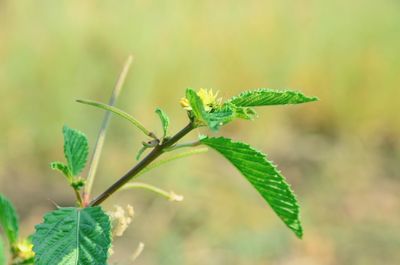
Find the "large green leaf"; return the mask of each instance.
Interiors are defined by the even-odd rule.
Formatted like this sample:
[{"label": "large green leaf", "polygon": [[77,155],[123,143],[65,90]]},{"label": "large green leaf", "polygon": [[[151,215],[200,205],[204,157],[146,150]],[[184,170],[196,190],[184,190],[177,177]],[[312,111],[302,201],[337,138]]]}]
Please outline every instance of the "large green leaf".
[{"label": "large green leaf", "polygon": [[306,97],[303,93],[295,91],[287,90],[260,89],[259,89],[255,90],[247,91],[241,93],[241,94],[230,99],[228,102],[233,104],[239,107],[249,107],[262,106],[273,105],[296,104],[306,103],[309,102],[316,101],[319,99],[316,97]]},{"label": "large green leaf", "polygon": [[4,246],[1,236],[0,237],[0,265],[5,265],[6,263],[5,253],[4,250]]},{"label": "large green leaf", "polygon": [[63,127],[64,141],[64,150],[65,156],[68,162],[68,166],[73,176],[79,175],[84,168],[86,164],[88,155],[88,142],[85,134],[77,130],[65,126]]},{"label": "large green leaf", "polygon": [[111,243],[111,229],[109,217],[100,207],[91,207],[89,208],[61,208],[45,215],[43,223],[36,226],[36,231],[32,240],[34,245],[33,249],[35,253],[35,265],[105,265]]},{"label": "large green leaf", "polygon": [[0,224],[4,231],[11,245],[17,242],[19,230],[19,219],[16,211],[13,205],[7,198],[0,194]]},{"label": "large green leaf", "polygon": [[266,156],[262,153],[256,150],[247,144],[239,142],[234,142],[230,139],[221,137],[215,138],[202,137],[200,141],[204,144],[214,149],[224,156],[228,160],[241,172],[254,187],[269,204],[274,211],[283,221],[298,237],[302,238],[302,229],[299,217],[299,207],[296,198],[289,185],[273,163],[267,160]]},{"label": "large green leaf", "polygon": [[212,110],[211,112],[207,112],[204,107],[201,99],[193,89],[188,88],[186,91],[186,96],[192,109],[191,112],[194,116],[195,122],[198,126],[207,125],[211,130],[216,131],[223,125],[231,121],[235,117],[235,113],[233,108],[229,104],[225,104],[218,109]]}]

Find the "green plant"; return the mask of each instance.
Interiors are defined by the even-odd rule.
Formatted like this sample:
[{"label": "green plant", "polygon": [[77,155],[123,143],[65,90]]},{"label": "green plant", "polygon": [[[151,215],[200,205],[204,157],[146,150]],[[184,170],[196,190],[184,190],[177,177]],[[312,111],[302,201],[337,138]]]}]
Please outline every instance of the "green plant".
[{"label": "green plant", "polygon": [[[210,90],[201,89],[197,92],[188,87],[185,97],[179,102],[186,111],[189,119],[188,124],[175,134],[171,135],[169,131],[170,120],[165,112],[158,107],[155,112],[159,116],[163,132],[162,136],[157,136],[129,114],[113,106],[117,95],[113,96],[110,104],[106,104],[87,100],[78,100],[78,102],[106,110],[106,116],[101,129],[94,153],[88,178],[82,178],[80,175],[88,160],[89,146],[85,133],[63,126],[65,162],[52,162],[51,168],[62,172],[76,197],[76,206],[59,208],[46,214],[43,223],[36,226],[36,231],[31,238],[18,240],[18,218],[13,206],[4,196],[0,196],[0,221],[10,246],[12,264],[34,264],[38,265],[51,264],[66,264],[102,265],[106,264],[112,240],[112,230],[118,229],[118,224],[113,225],[109,215],[100,205],[118,190],[132,188],[145,188],[173,200],[181,200],[178,195],[144,183],[132,182],[140,175],[154,168],[183,157],[206,152],[207,148],[197,148],[202,145],[215,150],[233,164],[267,202],[282,221],[300,238],[304,235],[299,216],[299,208],[295,195],[278,169],[264,154],[247,144],[223,137],[213,137],[202,135],[195,141],[181,144],[181,139],[196,128],[207,127],[213,131],[217,131],[224,125],[237,119],[252,120],[257,116],[254,107],[274,105],[297,104],[316,101],[316,97],[308,97],[299,92],[287,90],[258,89],[244,92],[223,102]],[[91,199],[91,189],[101,148],[105,135],[110,112],[127,120],[144,134],[147,139],[137,154],[139,162],[107,189],[95,198]],[[3,245],[0,240],[0,265],[4,264]],[[129,217],[118,215],[123,222],[124,228],[130,221]],[[156,160],[161,156],[171,154],[167,158]],[[182,148],[188,150],[179,152]],[[144,158],[139,158],[147,152]],[[116,215],[110,215],[115,219]]]}]

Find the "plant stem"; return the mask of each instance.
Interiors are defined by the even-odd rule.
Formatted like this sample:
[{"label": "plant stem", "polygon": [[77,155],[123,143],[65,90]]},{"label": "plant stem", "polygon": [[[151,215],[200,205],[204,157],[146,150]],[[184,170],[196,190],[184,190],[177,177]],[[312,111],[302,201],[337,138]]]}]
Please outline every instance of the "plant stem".
[{"label": "plant stem", "polygon": [[96,198],[90,202],[89,206],[95,206],[100,204],[110,196],[133,178],[142,170],[146,167],[163,153],[164,149],[171,146],[177,142],[187,134],[195,128],[194,123],[190,123],[171,138],[161,144],[156,146],[151,152],[117,181]]},{"label": "plant stem", "polygon": [[126,112],[119,109],[110,105],[105,104],[100,102],[89,100],[78,99],[77,102],[80,103],[92,106],[103,109],[107,111],[107,113],[111,112],[127,120],[136,127],[140,130],[147,136],[154,138],[154,133],[151,132],[144,127],[144,125],[132,116]]},{"label": "plant stem", "polygon": [[195,147],[202,144],[201,143],[200,141],[194,141],[192,142],[191,142],[179,144],[174,145],[164,150],[167,151],[173,151],[177,149],[189,147]]},{"label": "plant stem", "polygon": [[83,207],[84,206],[84,202],[80,193],[79,190],[78,190],[74,188],[74,191],[78,202],[80,207]]},{"label": "plant stem", "polygon": [[190,150],[176,154],[174,155],[161,160],[155,161],[157,162],[152,163],[141,171],[142,172],[139,172],[137,176],[141,175],[153,169],[163,165],[167,163],[178,159],[187,157],[192,155],[204,153],[208,151],[208,148],[197,148],[199,149]]},{"label": "plant stem", "polygon": [[181,201],[183,198],[183,196],[175,194],[174,192],[170,191],[166,191],[162,189],[152,185],[146,183],[138,182],[132,182],[124,185],[121,189],[121,191],[124,190],[135,188],[140,188],[145,189],[152,192],[156,193],[166,198],[171,201]]},{"label": "plant stem", "polygon": [[134,252],[131,257],[131,262],[135,262],[136,259],[140,256],[143,251],[145,246],[144,243],[140,242],[137,248]]},{"label": "plant stem", "polygon": [[[83,195],[84,203],[85,205],[89,203],[92,188],[99,162],[106,135],[106,133],[111,117],[111,112],[107,111],[104,116],[102,124],[99,132],[94,151],[91,161],[88,175],[84,189]],[[131,54],[127,59],[122,70],[120,74],[109,101],[109,105],[112,106],[115,104],[123,85],[133,59]]]}]

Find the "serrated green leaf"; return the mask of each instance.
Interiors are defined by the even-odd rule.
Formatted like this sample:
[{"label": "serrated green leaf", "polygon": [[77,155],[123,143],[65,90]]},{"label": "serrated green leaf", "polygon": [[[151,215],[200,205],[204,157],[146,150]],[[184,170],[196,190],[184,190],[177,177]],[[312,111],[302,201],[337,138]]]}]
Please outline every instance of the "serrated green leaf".
[{"label": "serrated green leaf", "polygon": [[296,104],[306,103],[319,100],[317,97],[306,97],[303,93],[295,91],[287,90],[260,89],[259,89],[255,90],[247,91],[241,93],[240,95],[234,97],[227,101],[227,102],[235,105],[239,107],[251,107],[273,105]]},{"label": "serrated green leaf", "polygon": [[167,136],[169,126],[169,122],[170,122],[169,118],[165,112],[162,109],[158,108],[157,107],[156,112],[159,116],[162,124],[163,130],[163,137]]},{"label": "serrated green leaf", "polygon": [[201,99],[193,89],[188,88],[186,91],[186,96],[192,109],[190,113],[193,113],[196,125],[200,126],[204,126],[204,125],[208,126],[211,130],[216,131],[223,125],[224,125],[231,121],[235,117],[234,108],[233,110],[229,104],[224,104],[221,108],[210,111],[212,112],[207,112],[204,107]]},{"label": "serrated green leaf", "polygon": [[71,178],[72,174],[68,166],[61,162],[55,161],[50,164],[51,169],[60,171],[63,174],[69,179]]},{"label": "serrated green leaf", "polygon": [[295,196],[289,185],[273,163],[267,160],[266,156],[262,153],[256,150],[247,144],[239,142],[234,142],[230,139],[221,137],[215,138],[202,137],[200,141],[204,144],[214,149],[221,154],[235,166],[247,179],[268,203],[275,212],[288,227],[301,239],[303,233],[299,217],[299,207]]},{"label": "serrated green leaf", "polygon": [[0,235],[0,265],[5,265],[6,263],[5,253],[4,248],[4,244]]},{"label": "serrated green leaf", "polygon": [[7,198],[0,194],[0,224],[9,241],[10,244],[12,245],[16,243],[18,239],[19,229],[19,220],[18,215],[13,205]]},{"label": "serrated green leaf", "polygon": [[86,164],[88,156],[88,141],[86,135],[79,131],[65,126],[63,127],[64,141],[64,150],[65,156],[68,162],[69,169],[73,176],[76,176],[80,174],[84,168]]},{"label": "serrated green leaf", "polygon": [[111,227],[109,217],[98,205],[97,207],[81,208],[61,208],[45,215],[43,223],[36,226],[36,231],[32,239],[34,245],[33,250],[35,253],[35,265],[105,265],[111,243]]}]

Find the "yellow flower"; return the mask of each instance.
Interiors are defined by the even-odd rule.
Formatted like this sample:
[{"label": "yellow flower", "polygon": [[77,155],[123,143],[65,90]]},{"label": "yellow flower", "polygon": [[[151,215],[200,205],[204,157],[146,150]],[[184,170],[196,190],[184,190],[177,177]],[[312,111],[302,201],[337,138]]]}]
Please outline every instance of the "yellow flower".
[{"label": "yellow flower", "polygon": [[[210,111],[214,108],[220,105],[221,105],[221,98],[217,98],[219,93],[218,91],[214,94],[212,90],[213,89],[205,89],[201,88],[197,93],[197,94],[200,98],[202,100],[205,111],[209,112]],[[189,102],[187,98],[182,98],[180,101],[181,106],[185,109],[188,110],[192,110],[192,109]]]},{"label": "yellow flower", "polygon": [[22,259],[22,260],[26,260],[31,258],[34,257],[35,254],[32,249],[33,248],[33,244],[27,240],[25,239],[17,243],[16,247],[18,255],[18,257]]},{"label": "yellow flower", "polygon": [[180,103],[180,104],[183,108],[187,110],[191,110],[191,109],[188,99],[184,98],[181,98]]}]

